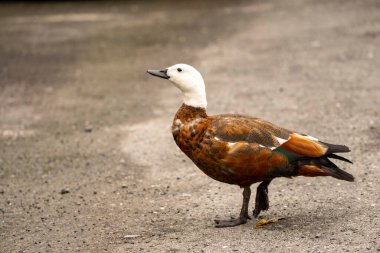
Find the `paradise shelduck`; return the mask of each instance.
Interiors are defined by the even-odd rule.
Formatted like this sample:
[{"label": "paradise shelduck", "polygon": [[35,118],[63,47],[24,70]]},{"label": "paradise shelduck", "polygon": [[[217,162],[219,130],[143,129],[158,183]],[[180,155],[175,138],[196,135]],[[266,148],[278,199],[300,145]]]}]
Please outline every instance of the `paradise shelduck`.
[{"label": "paradise shelduck", "polygon": [[209,116],[205,113],[207,104],[204,80],[199,72],[191,66],[184,64],[177,64],[162,70],[147,70],[149,74],[169,80],[182,91],[184,99],[182,105],[175,115],[172,126],[172,133],[177,145],[205,174],[218,181],[230,184],[234,184],[244,188],[243,195],[243,202],[240,214],[237,219],[225,220],[216,220],[216,227],[226,227],[235,226],[246,223],[248,218],[248,206],[251,193],[250,186],[255,183],[261,182],[257,188],[255,208],[252,216],[257,217],[261,211],[269,209],[268,192],[268,186],[275,177],[285,177],[306,176],[310,177],[321,176],[331,176],[338,179],[349,181],[354,181],[354,177],[336,166],[330,159],[336,159],[351,163],[348,159],[334,154],[348,152],[349,148],[345,146],[326,143],[308,135],[288,130],[258,118],[234,114]]}]

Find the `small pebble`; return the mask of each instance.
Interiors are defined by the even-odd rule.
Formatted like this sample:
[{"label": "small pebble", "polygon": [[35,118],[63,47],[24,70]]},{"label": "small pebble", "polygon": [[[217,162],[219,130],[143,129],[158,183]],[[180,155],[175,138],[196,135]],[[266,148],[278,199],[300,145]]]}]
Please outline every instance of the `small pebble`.
[{"label": "small pebble", "polygon": [[60,194],[65,194],[70,193],[70,192],[69,188],[63,188],[62,190],[61,188]]},{"label": "small pebble", "polygon": [[91,133],[93,129],[92,126],[85,126],[84,131],[87,133]]}]

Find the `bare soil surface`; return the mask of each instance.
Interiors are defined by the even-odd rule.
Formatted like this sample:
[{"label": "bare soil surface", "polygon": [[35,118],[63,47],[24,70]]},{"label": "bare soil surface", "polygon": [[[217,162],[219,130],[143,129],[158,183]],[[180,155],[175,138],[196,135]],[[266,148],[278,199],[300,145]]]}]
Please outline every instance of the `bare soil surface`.
[{"label": "bare soil surface", "polygon": [[[380,251],[379,193],[380,167],[380,2],[376,0],[323,1],[294,0],[284,1],[156,1],[11,3],[0,5],[0,252],[376,252]],[[346,156],[354,161],[353,165],[340,164],[357,178],[354,183],[325,178],[276,179],[269,187],[270,209],[262,214],[264,218],[285,217],[278,222],[255,230],[255,220],[239,227],[215,229],[213,219],[238,215],[242,199],[240,188],[214,181],[206,176],[176,147],[170,132],[171,121],[182,100],[180,93],[169,82],[148,76],[145,71],[150,68],[162,68],[180,62],[191,64],[201,71],[206,81],[210,114],[238,112],[263,118],[290,129],[302,131],[326,141],[348,145],[353,151]]]}]

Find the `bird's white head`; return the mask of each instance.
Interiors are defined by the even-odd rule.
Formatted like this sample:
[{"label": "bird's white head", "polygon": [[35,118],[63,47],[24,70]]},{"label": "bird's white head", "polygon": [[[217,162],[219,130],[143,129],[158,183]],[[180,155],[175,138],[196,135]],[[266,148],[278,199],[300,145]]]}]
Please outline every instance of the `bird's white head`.
[{"label": "bird's white head", "polygon": [[184,97],[184,103],[190,106],[197,107],[206,108],[207,104],[206,96],[205,87],[204,81],[200,73],[193,67],[189,65],[185,64],[176,64],[163,70],[148,70],[147,72],[152,75],[167,79],[174,83],[175,86],[179,88],[182,92]]}]

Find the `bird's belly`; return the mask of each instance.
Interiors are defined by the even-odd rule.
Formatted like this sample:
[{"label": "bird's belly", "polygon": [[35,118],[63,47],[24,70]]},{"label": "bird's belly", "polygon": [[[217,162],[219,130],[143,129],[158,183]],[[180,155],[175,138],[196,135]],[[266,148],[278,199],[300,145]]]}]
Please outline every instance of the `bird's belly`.
[{"label": "bird's belly", "polygon": [[231,165],[227,165],[225,159],[217,160],[219,159],[198,160],[194,159],[193,161],[197,166],[200,169],[207,175],[212,178],[218,181],[230,184],[236,184],[242,186],[249,185],[258,182],[262,181],[266,178],[262,171],[264,170],[254,164],[242,166]]},{"label": "bird's belly", "polygon": [[212,159],[208,160],[199,160],[193,159],[194,162],[200,170],[201,170],[207,175],[215,180],[226,183],[231,184],[238,184],[240,180],[238,179],[241,177],[232,170],[225,166],[221,165],[221,163]]},{"label": "bird's belly", "polygon": [[212,133],[206,131],[198,125],[186,125],[178,127],[174,123],[173,128],[173,136],[178,146],[205,174],[218,181],[226,183],[244,186],[270,178],[275,177],[278,171],[287,166],[288,162],[286,157],[281,154],[273,152],[269,148],[264,148],[256,143],[238,142],[232,144],[228,142],[220,140],[214,137]]},{"label": "bird's belly", "polygon": [[208,176],[218,181],[230,184],[236,184],[242,186],[248,185],[262,181],[268,177],[270,170],[268,163],[265,163],[268,157],[261,155],[262,159],[254,159],[258,157],[254,154],[249,154],[239,153],[236,155],[228,153],[228,148],[223,146],[217,146],[199,141],[196,145],[178,145],[181,149],[197,166],[200,169]]}]

